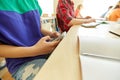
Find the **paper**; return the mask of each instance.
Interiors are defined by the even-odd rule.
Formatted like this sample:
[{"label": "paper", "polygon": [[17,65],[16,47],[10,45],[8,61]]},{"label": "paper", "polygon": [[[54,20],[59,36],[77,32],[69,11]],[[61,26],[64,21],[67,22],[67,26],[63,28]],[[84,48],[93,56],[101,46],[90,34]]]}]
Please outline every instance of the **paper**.
[{"label": "paper", "polygon": [[110,38],[98,37],[92,36],[94,37],[90,36],[85,37],[87,36],[79,36],[80,40],[79,38],[80,41],[80,45],[79,43],[80,47],[80,54],[85,54],[85,56],[87,52],[87,55],[93,55],[102,57],[116,59],[116,60],[120,60],[120,39],[116,38]]}]

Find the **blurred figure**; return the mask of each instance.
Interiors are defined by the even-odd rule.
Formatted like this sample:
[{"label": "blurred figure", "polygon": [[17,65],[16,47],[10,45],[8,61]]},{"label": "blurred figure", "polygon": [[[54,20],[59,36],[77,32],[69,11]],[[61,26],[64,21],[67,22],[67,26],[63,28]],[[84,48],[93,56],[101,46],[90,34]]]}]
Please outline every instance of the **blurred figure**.
[{"label": "blurred figure", "polygon": [[107,10],[101,17],[101,18],[105,18],[107,13],[108,13],[110,9],[112,9],[113,6],[109,6]]},{"label": "blurred figure", "polygon": [[76,18],[74,8],[74,2],[71,0],[59,0],[58,3],[56,13],[58,23],[58,27],[59,27],[61,32],[66,31],[66,32],[74,25],[80,25],[84,23],[88,23],[93,22],[96,20],[91,18],[88,19],[84,18],[85,19],[81,18]]},{"label": "blurred figure", "polygon": [[82,4],[79,4],[76,9],[75,12],[75,17],[79,17],[82,18],[82,16],[80,12],[81,8],[83,7]]},{"label": "blurred figure", "polygon": [[119,17],[120,19],[120,5],[117,5],[112,11],[109,15],[108,20],[111,21],[117,21],[118,19]]},{"label": "blurred figure", "polygon": [[81,4],[79,4],[76,9],[75,12],[75,17],[78,18],[86,18],[87,19],[92,17],[89,16],[83,17],[81,14],[81,10],[83,7],[83,5]]}]

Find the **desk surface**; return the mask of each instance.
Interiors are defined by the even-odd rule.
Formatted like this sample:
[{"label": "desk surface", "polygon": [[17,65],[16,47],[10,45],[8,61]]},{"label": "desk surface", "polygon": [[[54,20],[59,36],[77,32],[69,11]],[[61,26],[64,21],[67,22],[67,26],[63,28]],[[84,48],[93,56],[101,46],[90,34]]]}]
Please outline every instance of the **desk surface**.
[{"label": "desk surface", "polygon": [[[39,72],[34,79],[35,80],[82,80],[82,71],[83,71],[81,67],[81,64],[79,54],[79,45],[78,34],[82,33],[82,34],[87,35],[85,34],[84,33],[85,32],[80,32],[79,29],[83,29],[84,31],[88,31],[87,30],[83,28],[78,25],[77,25],[75,26],[74,26],[70,29],[65,37],[60,43],[48,59]],[[107,28],[106,28],[99,27],[99,31],[97,30],[99,35],[99,33],[102,34],[100,30],[103,30],[103,32],[107,30]],[[96,31],[95,29],[92,29],[93,33],[92,31],[93,35]],[[115,36],[110,34],[111,36],[112,37],[118,38]],[[105,25],[103,26],[105,27]],[[91,31],[90,32],[91,34]],[[83,65],[83,62],[82,63]]]},{"label": "desk surface", "polygon": [[78,39],[77,34],[79,26],[75,26],[77,27],[72,27],[65,37],[64,38],[57,47],[48,59],[39,72],[34,79],[35,80],[82,80],[81,73],[80,65],[79,56],[79,50]]}]

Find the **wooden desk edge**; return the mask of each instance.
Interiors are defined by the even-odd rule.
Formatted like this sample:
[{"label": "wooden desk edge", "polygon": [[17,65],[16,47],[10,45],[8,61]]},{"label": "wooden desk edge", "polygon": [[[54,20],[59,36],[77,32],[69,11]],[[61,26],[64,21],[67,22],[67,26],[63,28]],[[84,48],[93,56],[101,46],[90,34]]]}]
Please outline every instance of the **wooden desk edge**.
[{"label": "wooden desk edge", "polygon": [[79,42],[77,32],[78,32],[79,26],[75,26],[70,29],[65,37],[60,43],[48,59],[41,69],[35,77],[34,80],[82,80],[81,70],[79,56],[79,45],[78,40]]}]

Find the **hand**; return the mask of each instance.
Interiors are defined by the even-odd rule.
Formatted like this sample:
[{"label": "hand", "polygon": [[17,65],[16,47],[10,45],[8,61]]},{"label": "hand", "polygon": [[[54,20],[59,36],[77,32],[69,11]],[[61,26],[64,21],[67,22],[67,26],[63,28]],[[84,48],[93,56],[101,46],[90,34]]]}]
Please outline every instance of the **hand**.
[{"label": "hand", "polygon": [[93,17],[90,16],[86,16],[85,19],[89,19]]},{"label": "hand", "polygon": [[96,20],[91,18],[89,19],[87,19],[85,23],[87,23],[96,22]]},{"label": "hand", "polygon": [[51,32],[53,33],[49,36],[52,38],[56,38],[61,35],[59,34],[61,33],[54,31],[56,32]]},{"label": "hand", "polygon": [[90,22],[96,22],[96,20],[92,18],[90,18]]},{"label": "hand", "polygon": [[37,52],[36,56],[37,55],[46,54],[50,53],[56,48],[60,41],[57,41],[49,42],[50,38],[51,40],[50,36],[46,36],[42,38],[33,46]]}]

